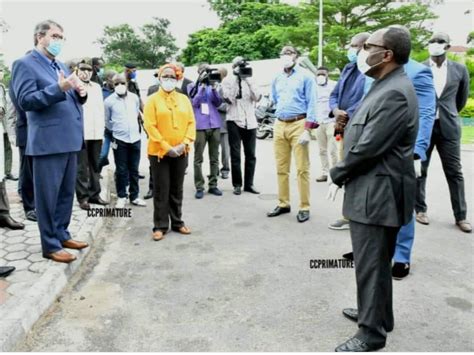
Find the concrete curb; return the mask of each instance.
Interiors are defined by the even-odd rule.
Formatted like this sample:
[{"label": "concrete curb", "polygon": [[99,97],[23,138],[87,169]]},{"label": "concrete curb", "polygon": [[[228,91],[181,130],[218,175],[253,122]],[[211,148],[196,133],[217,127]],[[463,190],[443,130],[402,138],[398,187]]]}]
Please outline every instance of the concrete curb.
[{"label": "concrete curb", "polygon": [[[25,295],[19,299],[13,299],[4,305],[8,311],[1,321],[0,326],[0,352],[9,352],[13,351],[15,347],[28,333],[36,322],[53,304],[56,300],[58,296],[67,285],[69,281],[75,274],[82,264],[85,258],[89,253],[92,248],[87,248],[81,251],[67,250],[77,256],[77,260],[73,263],[67,264],[55,263],[50,261],[47,269],[41,277],[36,281]],[[104,224],[104,218],[97,218],[94,224],[84,222],[77,234],[77,239],[88,242],[92,246],[97,235]],[[110,192],[111,174],[107,173],[106,179],[107,183],[104,187],[106,196],[110,201]]]}]

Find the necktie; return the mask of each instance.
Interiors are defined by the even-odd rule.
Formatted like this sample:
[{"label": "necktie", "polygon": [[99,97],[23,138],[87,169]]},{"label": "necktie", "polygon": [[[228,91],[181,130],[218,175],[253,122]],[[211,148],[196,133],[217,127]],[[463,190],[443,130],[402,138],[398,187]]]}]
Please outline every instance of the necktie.
[{"label": "necktie", "polygon": [[52,69],[56,72],[57,75],[58,73],[58,76],[61,69],[58,64],[55,60],[52,60],[51,65]]}]

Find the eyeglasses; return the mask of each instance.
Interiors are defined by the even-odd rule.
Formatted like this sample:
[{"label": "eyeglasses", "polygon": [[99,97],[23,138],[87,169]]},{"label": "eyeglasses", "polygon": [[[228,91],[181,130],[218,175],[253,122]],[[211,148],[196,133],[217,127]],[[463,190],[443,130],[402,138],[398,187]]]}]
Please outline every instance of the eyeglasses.
[{"label": "eyeglasses", "polygon": [[446,44],[447,42],[445,40],[441,39],[432,39],[427,43],[432,44],[430,43]]},{"label": "eyeglasses", "polygon": [[52,36],[51,34],[51,38],[54,40],[59,41],[65,41],[66,39],[65,37],[59,34],[54,34]]},{"label": "eyeglasses", "polygon": [[386,50],[390,49],[385,46],[374,44],[366,42],[366,43],[363,44],[363,49],[367,51],[368,50],[372,47],[384,48]]},{"label": "eyeglasses", "polygon": [[160,78],[163,79],[176,79],[176,77],[174,76],[168,75],[164,75]]},{"label": "eyeglasses", "polygon": [[124,82],[117,82],[113,84],[114,86],[125,85],[127,84]]},{"label": "eyeglasses", "polygon": [[87,71],[91,72],[94,71],[90,68],[79,68],[79,70],[83,71]]},{"label": "eyeglasses", "polygon": [[297,53],[293,51],[284,51],[286,52],[282,52],[281,51],[280,56],[289,55],[293,55]]}]

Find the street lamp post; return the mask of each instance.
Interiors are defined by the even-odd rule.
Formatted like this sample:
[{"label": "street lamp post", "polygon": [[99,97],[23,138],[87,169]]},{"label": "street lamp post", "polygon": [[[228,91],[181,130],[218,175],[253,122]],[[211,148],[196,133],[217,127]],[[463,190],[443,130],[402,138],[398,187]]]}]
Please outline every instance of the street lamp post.
[{"label": "street lamp post", "polygon": [[319,3],[319,32],[318,51],[318,67],[321,67],[323,63],[323,53],[322,49],[323,45],[323,0],[320,0]]}]

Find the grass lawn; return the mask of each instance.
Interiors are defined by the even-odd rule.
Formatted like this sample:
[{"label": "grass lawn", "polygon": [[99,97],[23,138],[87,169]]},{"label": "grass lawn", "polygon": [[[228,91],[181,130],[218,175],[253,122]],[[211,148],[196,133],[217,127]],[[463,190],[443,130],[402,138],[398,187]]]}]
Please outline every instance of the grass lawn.
[{"label": "grass lawn", "polygon": [[474,126],[463,126],[462,129],[462,144],[474,144]]}]

